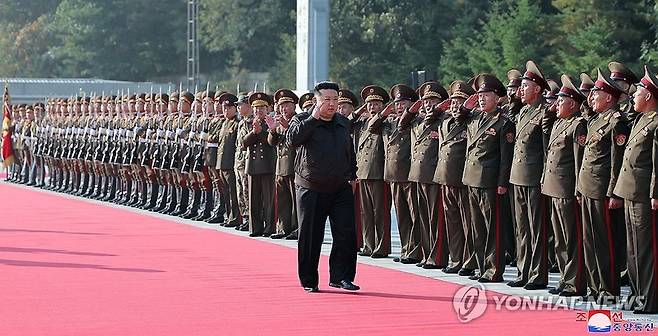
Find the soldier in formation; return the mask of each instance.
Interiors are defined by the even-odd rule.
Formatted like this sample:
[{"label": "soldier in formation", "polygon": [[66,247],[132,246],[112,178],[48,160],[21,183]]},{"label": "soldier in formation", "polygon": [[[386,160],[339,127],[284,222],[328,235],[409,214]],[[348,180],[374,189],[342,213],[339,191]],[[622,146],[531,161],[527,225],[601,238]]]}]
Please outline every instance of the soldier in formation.
[{"label": "soldier in formation", "polygon": [[[446,87],[432,80],[413,88],[401,83],[389,89],[370,84],[359,91],[337,90],[336,111],[351,137],[356,168],[350,180],[358,251],[362,257],[386,258],[391,255],[391,219],[395,216],[402,249],[393,261],[466,277],[479,282],[502,282],[506,263],[513,260],[518,276],[508,279],[508,286],[547,291],[559,296],[580,296],[602,303],[618,302],[621,286],[631,286],[627,305],[637,313],[658,313],[658,240],[656,216],[658,209],[658,79],[647,67],[641,80],[621,62],[611,62],[606,72],[599,69],[595,81],[585,73],[572,77],[563,74],[558,82],[548,79],[536,63],[527,61],[524,71],[509,70],[507,86],[490,73],[455,81]],[[13,106],[13,119],[9,129],[16,159],[8,171],[9,181],[248,231],[251,237],[297,239],[301,228],[298,224],[308,213],[298,201],[296,173],[300,149],[288,140],[290,124],[299,113],[313,114],[318,107],[314,93],[299,94],[284,88],[273,93],[206,91],[137,92],[54,98],[38,104]],[[557,287],[547,288],[550,268],[560,274]]]}]

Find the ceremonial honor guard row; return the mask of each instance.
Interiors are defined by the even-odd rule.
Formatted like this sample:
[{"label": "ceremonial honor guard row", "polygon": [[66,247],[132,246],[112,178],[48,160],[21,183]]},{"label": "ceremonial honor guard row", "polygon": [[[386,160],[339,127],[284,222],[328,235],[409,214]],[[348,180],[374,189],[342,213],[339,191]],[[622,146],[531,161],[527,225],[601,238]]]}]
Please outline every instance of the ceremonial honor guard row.
[{"label": "ceremonial honor guard row", "polygon": [[[350,119],[356,161],[354,189],[360,255],[382,259],[391,255],[391,205],[395,208],[402,249],[395,261],[464,276],[483,283],[502,281],[506,263],[515,264],[519,275],[507,285],[532,290],[547,289],[550,269],[560,274],[559,284],[549,292],[563,296],[581,296],[603,303],[613,303],[619,298],[621,285],[630,285],[629,307],[639,313],[658,313],[658,237],[655,214],[658,207],[658,79],[647,67],[641,79],[621,63],[610,62],[608,72],[599,71],[595,81],[583,72],[577,86],[567,74],[557,82],[547,79],[536,64],[528,60],[525,71],[509,70],[507,86],[491,74],[481,74],[466,81],[455,80],[447,89],[437,82],[427,82],[415,89],[401,83],[388,90],[373,84],[362,89],[359,96],[348,90],[339,90],[338,117]],[[17,158],[10,171],[11,181],[249,231],[251,236],[297,239],[297,218],[295,184],[295,149],[286,135],[298,107],[307,112],[316,108],[312,92],[299,96],[285,88],[270,95],[265,92],[235,93],[206,91],[141,94],[50,99],[45,105],[14,106],[13,144]]]}]

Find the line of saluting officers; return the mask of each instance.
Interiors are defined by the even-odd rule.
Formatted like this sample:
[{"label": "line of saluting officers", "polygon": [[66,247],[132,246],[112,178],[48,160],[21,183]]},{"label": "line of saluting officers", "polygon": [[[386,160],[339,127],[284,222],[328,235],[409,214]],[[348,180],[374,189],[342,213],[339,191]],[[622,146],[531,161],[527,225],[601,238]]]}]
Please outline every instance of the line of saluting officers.
[{"label": "line of saluting officers", "polygon": [[[546,78],[536,63],[528,60],[525,71],[509,70],[507,87],[493,75],[483,73],[467,81],[454,81],[447,90],[437,82],[426,82],[415,90],[404,84],[395,85],[388,91],[374,84],[361,89],[360,99],[350,90],[339,90],[339,113],[351,120],[357,167],[353,184],[361,257],[386,258],[391,252],[390,206],[394,206],[402,247],[396,262],[458,274],[483,283],[502,282],[505,263],[515,263],[519,275],[507,285],[532,290],[546,289],[551,266],[561,273],[559,284],[548,292],[565,296],[581,296],[602,303],[616,303],[622,284],[630,284],[629,306],[637,313],[658,313],[658,238],[656,216],[658,205],[658,79],[647,67],[641,80],[622,63],[610,62],[608,75],[599,70],[595,81],[583,72],[578,88],[567,75],[561,75],[561,85]],[[22,183],[249,231],[251,236],[297,239],[297,218],[294,183],[296,150],[285,138],[297,104],[304,112],[315,108],[312,92],[298,97],[289,89],[280,89],[271,96],[266,93],[189,92],[53,99],[46,105],[20,106],[14,122],[14,144],[18,158],[8,178]]]}]

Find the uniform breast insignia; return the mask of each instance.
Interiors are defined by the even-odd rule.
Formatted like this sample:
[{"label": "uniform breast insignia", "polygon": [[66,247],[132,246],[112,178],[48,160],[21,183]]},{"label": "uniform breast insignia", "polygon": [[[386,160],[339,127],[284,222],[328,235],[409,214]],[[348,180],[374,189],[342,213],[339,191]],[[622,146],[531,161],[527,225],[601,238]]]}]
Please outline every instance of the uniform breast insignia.
[{"label": "uniform breast insignia", "polygon": [[586,135],[580,135],[576,137],[576,142],[581,146],[585,146],[586,142]]},{"label": "uniform breast insignia", "polygon": [[505,137],[507,141],[507,142],[512,143],[514,143],[515,138],[515,134],[512,132],[510,132],[506,134]]},{"label": "uniform breast insignia", "polygon": [[641,131],[643,135],[643,136],[647,137],[649,135],[649,131],[645,126]]},{"label": "uniform breast insignia", "polygon": [[618,146],[621,146],[625,144],[626,142],[626,135],[622,134],[621,134],[614,136],[615,142]]},{"label": "uniform breast insignia", "polygon": [[494,136],[496,135],[496,132],[494,128],[490,128],[486,130],[485,133],[486,134]]},{"label": "uniform breast insignia", "polygon": [[531,119],[529,122],[530,124],[539,125],[540,125],[541,120],[538,118],[533,118],[535,119]]}]

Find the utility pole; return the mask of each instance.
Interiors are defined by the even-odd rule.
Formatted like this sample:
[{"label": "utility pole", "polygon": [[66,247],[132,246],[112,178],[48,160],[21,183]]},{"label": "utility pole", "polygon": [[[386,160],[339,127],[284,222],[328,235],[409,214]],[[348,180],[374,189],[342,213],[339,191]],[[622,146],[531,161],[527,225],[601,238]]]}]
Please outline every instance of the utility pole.
[{"label": "utility pole", "polygon": [[199,42],[197,33],[198,33],[198,0],[188,0],[187,21],[187,89],[188,91],[197,86],[198,86],[199,74]]}]

